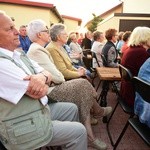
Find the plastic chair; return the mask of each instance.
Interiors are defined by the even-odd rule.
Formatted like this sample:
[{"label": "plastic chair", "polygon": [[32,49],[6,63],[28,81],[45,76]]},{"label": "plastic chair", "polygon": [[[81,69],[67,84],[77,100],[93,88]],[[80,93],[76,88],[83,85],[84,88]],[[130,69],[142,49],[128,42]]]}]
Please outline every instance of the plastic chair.
[{"label": "plastic chair", "polygon": [[[118,138],[114,144],[114,142],[111,135],[109,128],[109,124],[111,119],[113,116],[118,105],[120,105],[123,111],[127,114],[129,114],[129,118],[132,118],[134,115],[134,108],[130,106],[125,102],[121,96],[120,94],[117,99],[118,100],[117,103],[114,108],[112,113],[107,122],[106,128],[107,126],[107,131],[112,147],[113,145],[115,150],[125,132],[128,126],[128,119],[124,126],[119,136],[118,137]],[[129,69],[128,69],[121,65],[119,65],[119,70],[122,80],[130,81],[132,82],[133,77]]]},{"label": "plastic chair", "polygon": [[[137,116],[133,118],[131,118],[129,119],[129,123],[130,125],[137,133],[144,141],[146,144],[150,146],[150,128],[146,125],[140,122]],[[150,103],[150,83],[146,82],[143,80],[137,77],[134,77],[133,80],[134,88],[136,92],[140,94],[140,95],[143,99],[145,101],[149,103]]]},{"label": "plastic chair", "polygon": [[93,71],[92,68],[92,53],[90,49],[84,49],[83,52],[83,59],[82,57],[83,61],[83,62],[86,68],[92,72]]},{"label": "plastic chair", "polygon": [[3,145],[0,140],[0,150],[7,150]]},{"label": "plastic chair", "polygon": [[[101,54],[101,56],[104,68],[105,67],[109,67],[108,64],[106,57],[105,58],[104,54]],[[112,86],[114,89],[116,93],[117,95],[118,93],[117,89],[116,91],[116,86],[115,82],[111,82]],[[109,87],[109,82],[105,82],[102,84],[108,84],[107,86]],[[100,82],[99,81],[98,88],[100,86]]]},{"label": "plastic chair", "polygon": [[140,95],[144,100],[145,101],[149,103],[150,103],[150,83],[147,82],[137,77],[134,77],[133,80],[134,87],[135,91],[139,93]]},{"label": "plastic chair", "polygon": [[[96,56],[93,52],[92,53],[90,49],[85,49],[87,50],[83,50],[83,55],[84,53],[83,60],[84,64],[87,69],[90,70],[91,74],[91,80],[92,78],[91,82],[93,86],[95,86],[94,83],[94,79],[96,78],[97,72],[96,74],[96,70],[97,69],[93,68],[93,58],[95,58],[97,63],[98,63],[98,61]],[[100,66],[99,63],[98,66]]]},{"label": "plastic chair", "polygon": [[103,62],[103,66],[108,67],[107,59],[105,58],[104,54],[101,54],[102,62]]},{"label": "plastic chair", "polygon": [[[91,67],[93,71],[92,71],[94,74],[92,82],[94,85],[94,80],[97,76],[97,73],[96,68],[93,68],[93,59],[95,59],[98,67],[100,67],[100,64],[99,63],[95,52],[92,52],[92,66]],[[97,91],[100,85],[100,81],[101,82],[100,80],[97,86],[96,91]]]},{"label": "plastic chair", "polygon": [[[84,54],[83,59],[84,59],[86,60],[82,60],[85,61],[87,60],[85,59],[87,59],[91,62],[89,63],[88,64],[86,67],[91,69],[92,68],[92,70],[95,70],[92,66],[92,60],[95,59],[98,66],[99,68],[100,66],[100,65],[97,58],[96,53],[91,51],[90,49],[87,49],[83,50],[83,56]],[[88,55],[90,55],[90,58],[88,58]],[[86,62],[84,63],[87,64]]]},{"label": "plastic chair", "polygon": [[[54,147],[51,146],[47,147],[49,146],[45,147],[44,149],[42,147],[38,149],[35,150],[43,150],[41,149],[45,150],[62,150],[60,146],[52,146]],[[0,148],[0,150],[1,150],[1,149]]]},{"label": "plastic chair", "polygon": [[100,67],[100,64],[99,63],[95,52],[92,52],[92,59],[95,59],[98,67]]}]

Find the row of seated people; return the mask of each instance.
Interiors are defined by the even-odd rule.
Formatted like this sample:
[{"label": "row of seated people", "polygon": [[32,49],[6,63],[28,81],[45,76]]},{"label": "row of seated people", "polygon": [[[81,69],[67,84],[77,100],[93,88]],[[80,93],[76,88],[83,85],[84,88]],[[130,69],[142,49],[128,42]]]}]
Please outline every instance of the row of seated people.
[{"label": "row of seated people", "polygon": [[[50,106],[52,121],[57,119],[63,121],[67,120],[70,121],[78,121],[78,114],[76,106],[77,104],[79,111],[79,115],[80,121],[84,124],[87,131],[88,137],[92,144],[92,146],[98,149],[106,149],[106,144],[99,139],[96,138],[93,133],[90,122],[90,110],[95,117],[102,117],[107,115],[112,111],[111,107],[101,108],[96,101],[96,94],[95,90],[87,80],[81,79],[66,81],[65,80],[68,76],[62,73],[66,71],[66,64],[70,66],[71,62],[63,48],[64,43],[66,43],[67,37],[66,31],[63,24],[57,24],[51,27],[50,34],[52,42],[49,43],[45,50],[44,45],[50,40],[49,31],[45,23],[41,20],[35,20],[28,24],[28,36],[33,43],[30,47],[33,51],[33,55],[30,51],[26,54],[33,59],[37,56],[36,60],[40,65],[29,59],[25,54],[21,54],[15,50],[19,46],[18,33],[14,25],[9,16],[2,12],[0,14],[1,19],[5,21],[1,22],[1,27],[6,26],[9,30],[5,31],[5,29],[1,28],[1,45],[0,54],[4,61],[1,61],[1,75],[2,79],[1,86],[3,89],[7,89],[7,92],[12,94],[9,95],[0,91],[1,97],[1,110],[3,118],[2,117],[3,123],[10,124],[9,120],[15,121],[15,125],[25,119],[20,121],[20,115],[24,116],[28,112],[32,112],[38,109],[46,114],[44,122],[49,126],[49,128],[43,127],[44,129],[48,129],[46,134],[36,140],[31,138],[24,142],[29,144],[22,144],[23,139],[16,139],[21,142],[19,145],[11,141],[5,133],[1,133],[1,140],[8,149],[20,149],[19,146],[33,149],[45,144],[52,145],[63,145],[66,150],[71,143],[70,149],[87,149],[86,133],[84,127],[78,123],[76,124],[72,122],[67,123],[51,121],[46,112],[48,112]],[[79,74],[76,68],[73,75],[77,78],[81,78],[80,73]],[[60,103],[56,101],[74,102],[76,105],[65,103]],[[55,103],[50,103],[48,108],[47,101],[48,98]],[[40,99],[41,104],[37,101],[33,101],[32,99]],[[145,45],[149,46],[146,40],[143,46],[145,49]],[[22,134],[20,129],[15,134]],[[8,36],[7,32],[9,32],[9,38],[5,38]],[[52,129],[54,135],[50,134]],[[64,68],[61,71],[61,64]],[[20,94],[16,96],[16,91]],[[74,143],[75,139],[79,142]],[[41,138],[45,139],[43,143]],[[11,112],[9,116],[7,112]],[[8,81],[7,84],[3,81]],[[45,61],[47,59],[50,63]],[[9,45],[4,43],[10,43]],[[44,66],[46,70],[43,70]],[[29,104],[31,108],[28,108]],[[41,107],[43,104],[45,107]],[[8,131],[8,128],[4,129]],[[32,139],[35,142],[31,142]],[[15,42],[10,42],[15,40]],[[5,128],[1,126],[2,129]]]},{"label": "row of seated people", "polygon": [[[148,59],[150,55],[150,49],[149,40],[150,29],[147,27],[136,27],[133,31],[133,33],[130,31],[116,33],[118,32],[113,29],[108,29],[105,33],[105,38],[107,39],[107,43],[103,43],[103,33],[99,31],[95,31],[93,34],[93,38],[94,42],[92,46],[91,51],[95,52],[99,63],[101,67],[102,66],[106,64],[102,63],[101,55],[102,53],[105,57],[107,61],[107,67],[111,67],[118,66],[114,63],[113,59],[115,60],[117,52],[120,50],[121,56],[122,56],[121,60],[121,64],[130,70],[134,77],[135,76],[140,75],[138,76],[148,82],[150,82],[149,78],[148,77],[149,73],[148,71],[149,67],[146,68],[145,66],[148,66],[150,60]],[[128,104],[129,105],[133,107],[134,105],[135,107],[135,113],[139,115],[140,117],[141,122],[146,123],[149,127],[150,125],[149,121],[150,121],[149,113],[145,113],[150,110],[149,109],[149,104],[143,104],[141,97],[139,97],[138,93],[135,99],[135,93],[131,82],[128,82],[122,79],[121,84],[120,94]],[[97,63],[94,59],[93,66],[97,67]],[[118,42],[116,41],[118,36]],[[131,40],[130,38],[131,35]],[[134,103],[135,100],[135,105]],[[145,107],[144,109],[142,108]],[[140,112],[139,110],[140,107]]]},{"label": "row of seated people", "polygon": [[[141,79],[142,79],[148,83],[150,83],[150,54],[150,28],[146,27],[137,27],[133,30],[132,34],[130,31],[126,31],[123,35],[124,43],[121,49],[122,51],[121,64],[130,70],[133,76],[137,76]],[[128,81],[122,78],[121,82],[120,95],[125,102],[131,107],[134,109],[134,113],[138,116],[141,123],[148,125],[146,126],[150,128],[150,112],[149,114],[150,109],[150,105],[148,102],[144,101],[143,97],[137,93],[135,93],[135,90],[132,81]],[[117,57],[115,57],[115,55],[117,51],[116,45],[114,44],[116,39],[117,33],[113,33],[113,29],[110,33],[108,29],[105,34],[107,40],[108,40],[106,44],[100,49],[102,54],[105,56],[106,64],[103,63],[104,66],[109,67],[113,67],[117,66],[114,61],[110,61]],[[138,131],[141,136],[146,137],[144,134],[144,136]],[[137,130],[138,130],[138,123],[136,127]],[[148,128],[147,132],[149,135],[149,130]],[[148,139],[150,137],[147,137],[147,141]],[[115,144],[114,147],[116,146]]]},{"label": "row of seated people", "polygon": [[[94,135],[91,127],[90,120],[90,110],[98,109],[100,113],[104,116],[112,111],[111,107],[107,107],[105,112],[100,112],[103,108],[101,110],[101,108],[96,101],[97,94],[91,84],[86,80],[81,79],[80,77],[85,76],[85,68],[81,67],[77,69],[73,66],[72,62],[70,59],[63,46],[66,42],[68,38],[68,34],[67,33],[64,25],[62,24],[56,24],[51,27],[50,32],[50,36],[47,31],[43,33],[43,37],[39,37],[33,38],[32,39],[33,35],[37,35],[37,32],[40,33],[42,28],[44,29],[47,25],[41,20],[35,20],[28,24],[28,28],[27,29],[28,35],[32,42],[33,42],[28,51],[27,54],[31,59],[36,61],[41,66],[47,70],[52,74],[53,81],[55,86],[51,88],[55,88],[50,92],[50,97],[55,100],[59,99],[61,101],[73,102],[74,103],[78,106],[80,114],[80,120],[85,126],[87,130],[88,136],[91,141],[96,141],[97,145],[97,149],[98,147],[98,142],[100,147],[100,142]],[[41,28],[37,31],[33,30],[37,24],[42,27]],[[45,47],[47,48],[42,47],[50,40],[51,37],[51,42]],[[65,80],[70,80],[65,82],[64,83]],[[101,145],[104,146],[104,144]],[[42,45],[40,44],[43,43]],[[76,80],[71,80],[74,79]]]},{"label": "row of seated people", "polygon": [[[46,24],[41,20],[35,20],[30,22],[27,29],[29,38],[33,42],[31,45],[27,54],[16,50],[20,43],[18,37],[19,33],[15,27],[14,23],[8,15],[1,11],[0,14],[0,20],[4,20],[0,24],[1,28],[0,29],[0,52],[1,62],[0,60],[1,76],[0,91],[1,103],[0,110],[1,114],[0,135],[2,144],[9,150],[14,149],[36,149],[42,146],[46,145],[50,146],[61,145],[63,149],[70,149],[79,150],[77,149],[87,150],[87,138],[91,143],[91,145],[97,149],[107,149],[107,144],[95,136],[92,130],[90,116],[91,112],[94,117],[101,117],[106,116],[111,113],[112,109],[111,107],[101,108],[97,102],[97,94],[94,88],[86,79],[82,79],[82,67],[80,72],[73,67],[68,56],[64,51],[63,46],[66,41],[68,36],[63,25],[61,24],[57,24],[51,27],[50,34]],[[48,44],[45,50],[44,46],[50,39],[50,35],[52,41]],[[71,68],[70,72],[65,65],[67,65]],[[74,80],[65,81],[65,79],[73,79],[74,76]],[[63,69],[57,65],[57,63],[61,65]],[[58,60],[54,59],[58,56]],[[55,52],[57,56],[54,56]],[[79,120],[82,123],[78,123]]]},{"label": "row of seated people", "polygon": [[[149,73],[150,51],[150,28],[148,27],[139,27],[141,26],[134,28],[133,32],[128,31],[123,34],[123,37],[125,41],[126,39],[125,51],[123,51],[123,54],[121,58],[121,62],[120,62],[122,65],[130,70],[133,76],[137,76],[146,81],[150,84],[150,77],[149,79],[150,71]],[[135,93],[134,88],[132,82],[122,79],[121,81],[120,94],[125,102],[129,105],[129,106],[134,107],[135,112],[139,117],[142,123],[146,123],[150,128],[150,116],[148,112],[150,109],[150,104],[147,103],[143,101],[141,96],[138,95],[140,94]],[[103,46],[101,54],[105,56],[108,68],[109,67],[114,67],[116,66],[115,61],[116,56],[115,54],[116,48],[114,42],[115,44],[117,33],[117,31],[113,30],[108,30],[105,32],[105,36],[107,40],[107,43]],[[110,60],[115,60],[113,61]]]},{"label": "row of seated people", "polygon": [[[149,68],[149,63],[150,59],[148,59],[150,56],[150,43],[149,45],[150,39],[150,28],[146,27],[136,27],[132,32],[130,31],[126,31],[123,35],[122,39],[123,37],[124,44],[120,47],[122,51],[121,64],[130,70],[133,76],[138,76],[148,82],[150,82],[149,75],[150,74],[148,70]],[[98,32],[100,31],[95,31],[93,34],[94,42],[91,50],[95,52],[97,54],[97,58],[99,62],[100,65],[102,61],[101,59],[101,55],[102,53],[105,57],[106,61],[107,64],[105,66],[104,62],[99,66],[116,67],[119,65],[115,62],[117,62],[117,47],[115,43],[116,43],[118,34],[116,29],[108,29],[105,33],[105,37],[108,41],[104,44],[100,42],[98,42],[98,39],[102,39],[100,40],[103,41],[103,33]],[[139,115],[140,117],[141,122],[146,123],[149,127],[150,125],[150,116],[148,112],[150,107],[148,103],[143,102],[141,97],[137,94],[136,98],[134,88],[131,82],[123,80],[121,80],[120,94],[124,100],[125,101],[126,101],[129,106],[134,107],[135,107],[135,114]],[[95,48],[96,43],[97,45],[97,49]],[[144,66],[148,66],[147,68]],[[95,63],[97,66],[96,62]]]},{"label": "row of seated people", "polygon": [[[126,31],[123,35],[124,43],[125,51],[124,49],[123,54],[121,58],[121,64],[130,70],[133,76],[137,76],[140,68],[143,63],[149,58],[150,54],[149,37],[149,28],[147,27],[136,27],[132,32],[128,31]],[[118,34],[117,30],[113,29],[107,29],[105,33],[105,37],[108,41],[104,44],[95,39],[101,39],[102,42],[103,40],[103,34],[96,30],[93,34],[94,42],[92,46],[92,51],[93,51],[97,54],[97,58],[99,62],[100,66],[114,67],[118,67],[117,58],[117,48],[115,42],[116,44]],[[130,106],[134,106],[135,94],[133,87],[131,82],[129,82],[122,80],[120,90],[120,94],[124,99]],[[106,64],[103,62],[102,66],[101,64],[102,60],[101,59],[101,55],[104,55],[106,62]],[[96,50],[96,45],[95,47],[96,43],[98,45]],[[94,62],[96,66],[97,68],[97,66],[96,62]]]},{"label": "row of seated people", "polygon": [[[147,50],[150,48],[144,45],[147,45],[143,42],[141,45],[141,40],[143,40],[143,38],[139,39],[137,37],[137,41],[135,42],[136,37],[142,36],[140,31],[142,31],[142,33],[145,33],[145,37],[149,37],[146,35],[150,32],[148,32],[149,28],[142,27],[138,27],[136,28],[135,28],[133,33],[129,42],[129,47],[127,51],[126,50],[125,55],[122,60],[121,63],[122,64],[131,70],[131,71],[133,75],[137,75],[138,71],[140,67],[145,61],[149,56],[149,54]],[[100,43],[98,41],[98,45],[100,46],[102,53],[105,56],[107,56],[107,65],[110,67],[117,67],[118,65],[116,60],[117,60],[116,46],[115,44],[117,41],[117,37],[118,35],[117,30],[113,29],[108,29],[105,33],[105,37],[107,40],[106,44],[103,44],[104,36],[102,32],[96,31],[94,32],[93,37],[95,40],[92,46],[92,49],[94,49],[94,45],[97,45],[96,38],[101,40]],[[120,94],[121,94],[125,101],[127,101],[128,104],[133,106],[135,97],[134,91],[130,83],[126,83],[126,81],[122,81],[121,84]],[[135,62],[140,64],[140,66],[135,66],[134,67],[135,63],[133,63],[134,59],[137,58],[133,53],[133,51],[136,51],[135,53],[140,56],[142,56],[141,59],[135,60],[136,61]],[[125,32],[124,37],[125,39],[126,35],[129,39],[131,32]],[[135,47],[139,47],[140,52],[138,53],[137,54],[137,48]],[[135,71],[131,68],[137,69],[136,73],[133,72]],[[128,67],[129,63],[130,65],[130,67]],[[148,38],[144,39],[146,41],[147,39]],[[56,62],[58,61],[56,58]],[[130,61],[128,60],[129,58],[130,60]],[[76,39],[71,39],[74,40]],[[131,66],[132,63],[132,68]],[[127,87],[129,88],[124,88]],[[139,46],[140,44],[140,48]],[[125,64],[124,62],[125,60]],[[131,64],[130,62],[131,60]],[[127,62],[127,65],[126,64]]]},{"label": "row of seated people", "polygon": [[[132,75],[133,76],[137,76],[147,82],[150,83],[150,70],[149,72],[150,66],[150,50],[149,52],[150,46],[150,37],[149,39],[150,33],[150,28],[146,27],[137,27],[132,31],[131,35],[129,31],[126,36],[130,35],[129,41],[125,51],[123,53],[121,60],[121,64],[125,67],[129,69]],[[140,93],[135,92],[135,88],[134,88],[132,80],[130,81],[129,81],[122,79],[121,82],[120,94],[125,102],[132,108],[134,109],[134,113],[138,116],[140,121],[143,124],[141,125],[145,124],[147,125],[143,127],[147,127],[150,128],[150,112],[149,114],[150,108],[150,103],[146,102],[141,95],[138,94]],[[146,140],[145,135],[142,134],[144,133],[140,133],[140,129],[142,129],[144,131],[138,123],[136,123],[135,129],[139,130],[138,133],[142,135],[144,140]],[[149,134],[149,129],[146,129],[146,133]]]},{"label": "row of seated people", "polygon": [[[137,27],[134,29],[132,34],[128,31],[123,34],[123,38],[127,40],[128,42],[128,47],[126,51],[125,50],[125,55],[122,57],[121,64],[129,69],[133,75],[133,76],[137,76],[139,69],[149,56],[150,55],[148,50],[150,46],[147,46],[147,42],[149,33],[149,28],[145,27]],[[116,43],[118,38],[118,34],[117,30],[113,29],[107,29],[105,33],[105,37],[107,41],[104,45],[104,35],[102,32],[96,31],[93,34],[94,43],[93,43],[91,51],[95,51],[97,46],[97,52],[99,52],[105,56],[107,61],[107,66],[112,67],[117,67],[118,65],[116,60],[117,60],[116,46],[115,43]],[[124,99],[129,105],[133,106],[134,102],[135,96],[133,88],[131,84],[125,81],[121,81],[121,84],[120,93]],[[49,49],[49,45],[53,45],[51,44],[50,43],[47,47],[48,51],[50,49],[51,56],[53,56],[53,59],[55,64],[59,70],[66,78],[67,80],[66,74],[69,75],[61,70],[66,70],[60,66],[63,66],[59,64],[60,62],[58,55],[55,55],[55,51],[53,47]],[[65,38],[63,35],[64,42],[62,45],[66,42],[67,38],[66,39],[67,33],[65,32],[66,34]],[[73,41],[75,37],[73,33],[71,37]],[[68,58],[68,56],[66,56],[66,61]],[[131,38],[129,40],[129,38],[131,34]],[[143,34],[145,34],[144,38]],[[63,58],[64,62],[65,58]],[[102,60],[99,61],[102,62]],[[140,41],[145,41],[143,42]]]},{"label": "row of seated people", "polygon": [[[73,66],[70,59],[67,54],[63,47],[63,46],[66,42],[68,37],[68,35],[66,31],[65,26],[61,24],[55,24],[55,25],[51,27],[50,31],[51,41],[46,47],[46,48],[52,57],[52,61],[53,60],[56,67],[63,75],[65,78],[66,79],[79,78],[79,76],[76,76],[78,71],[72,70]],[[104,46],[102,50],[103,53],[107,53],[105,52],[106,50],[108,54],[110,54],[107,59],[109,68],[110,67],[117,67],[118,65],[117,60],[116,62],[117,56],[117,54],[115,54],[116,48],[114,43],[116,43],[117,39],[117,30],[113,29],[110,29],[106,31],[105,36],[107,40],[107,42]],[[141,58],[146,60],[149,56],[149,55],[146,50],[150,47],[148,46],[147,45],[147,38],[145,39],[145,43],[141,44],[141,40],[144,40],[142,39],[137,39],[136,43],[135,44],[133,39],[134,39],[140,35],[141,37],[145,32],[145,37],[147,37],[147,35],[149,32],[149,28],[145,27],[137,27],[133,32],[133,33],[129,42],[130,45],[132,45],[128,48],[133,48],[134,45],[136,47],[134,48],[141,46],[140,51],[147,57],[143,57]],[[34,52],[33,54],[30,53],[32,49],[31,48],[27,54],[27,55],[33,59],[35,59],[39,64],[44,66],[42,63],[42,61],[38,61],[38,60],[34,58],[35,56]],[[129,90],[126,88],[124,88],[121,82],[121,91],[122,93],[122,87],[123,89],[124,90]],[[141,35],[139,34],[142,32],[136,32],[138,31],[142,31],[143,34]],[[127,55],[126,54],[127,52],[129,56],[128,50],[123,58]],[[143,47],[145,50],[144,52],[142,49]],[[130,93],[132,96],[132,92],[127,92]],[[124,58],[121,63],[123,64],[123,63]],[[132,54],[133,58],[135,55]],[[132,60],[134,59],[130,59],[130,61]],[[124,97],[126,96],[122,94]],[[31,30],[30,33],[32,33]],[[131,71],[132,73],[132,68]],[[74,77],[72,76],[75,75]],[[57,33],[56,31],[57,29]]]},{"label": "row of seated people", "polygon": [[[70,39],[73,37],[70,37],[70,35],[75,34],[73,36],[77,37],[76,38],[76,41],[75,41],[78,45],[79,46],[81,47],[79,48],[90,49],[91,49],[92,44],[92,40],[93,36],[91,31],[87,31],[84,35],[81,31],[80,35],[78,32],[71,32],[70,34],[67,42],[68,46],[72,40]],[[21,25],[19,28],[19,37],[20,43],[19,48],[21,48],[26,54],[31,44],[32,43],[27,34],[27,25]]]}]

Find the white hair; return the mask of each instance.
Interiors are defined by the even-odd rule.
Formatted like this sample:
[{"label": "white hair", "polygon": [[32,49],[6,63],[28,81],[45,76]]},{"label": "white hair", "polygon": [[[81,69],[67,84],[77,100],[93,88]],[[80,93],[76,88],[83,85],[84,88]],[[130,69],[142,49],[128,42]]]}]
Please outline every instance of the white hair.
[{"label": "white hair", "polygon": [[37,20],[33,20],[28,24],[27,29],[27,34],[29,38],[32,42],[35,42],[36,41],[38,37],[37,38],[37,33],[42,32],[40,31],[45,30],[46,24],[43,20],[39,19],[35,19]]},{"label": "white hair", "polygon": [[146,27],[143,27],[139,26],[135,28],[131,34],[128,44],[130,46],[135,46],[147,44],[147,43],[150,39],[150,28]]}]

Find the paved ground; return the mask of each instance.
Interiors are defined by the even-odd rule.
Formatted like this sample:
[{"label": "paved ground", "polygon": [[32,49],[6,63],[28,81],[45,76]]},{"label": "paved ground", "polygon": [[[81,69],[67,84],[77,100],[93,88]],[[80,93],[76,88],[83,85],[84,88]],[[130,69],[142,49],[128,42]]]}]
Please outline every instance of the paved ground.
[{"label": "paved ground", "polygon": [[[125,134],[119,144],[117,148],[117,150],[150,150],[150,149],[142,140],[130,126],[129,126],[125,133]],[[118,106],[114,115],[112,119],[111,120],[110,125],[110,129],[112,136],[114,140],[115,141],[120,133],[126,121],[127,121],[128,115],[124,113],[120,107],[121,106]],[[106,150],[113,150],[113,147],[112,147],[110,142],[108,136],[106,129],[106,124],[102,122],[102,119],[99,119],[99,121],[98,125],[94,126],[93,127],[94,132],[98,138],[100,138],[107,143],[108,147],[108,149]],[[109,90],[108,97],[107,96],[108,101],[108,105],[112,106],[113,108],[116,103],[117,99],[116,94]],[[89,147],[88,150],[96,150],[93,148]],[[98,95],[100,93],[101,89],[101,87],[98,91]],[[98,82],[98,80],[95,80],[95,84],[99,83]],[[41,150],[45,150],[47,149],[43,149]]]},{"label": "paved ground", "polygon": [[[117,148],[117,150],[150,150],[150,149],[142,140],[133,129],[129,126],[125,133],[125,134],[119,144]],[[112,136],[114,140],[115,141],[120,133],[123,127],[123,126],[127,120],[128,116],[128,115],[124,113],[120,107],[121,106],[118,106],[116,111],[111,120],[110,125],[110,129]],[[113,148],[110,143],[106,129],[106,124],[103,123],[101,118],[99,121],[99,124],[95,126],[93,126],[93,129],[96,135],[100,138],[107,143],[108,147],[108,150],[112,150]],[[113,108],[116,103],[116,94],[109,90],[108,97],[107,96],[108,101],[108,105],[112,106]],[[94,150],[94,149],[89,147],[88,150]],[[99,89],[98,93],[100,93],[100,90],[102,89]],[[95,82],[97,82],[96,80]]]}]

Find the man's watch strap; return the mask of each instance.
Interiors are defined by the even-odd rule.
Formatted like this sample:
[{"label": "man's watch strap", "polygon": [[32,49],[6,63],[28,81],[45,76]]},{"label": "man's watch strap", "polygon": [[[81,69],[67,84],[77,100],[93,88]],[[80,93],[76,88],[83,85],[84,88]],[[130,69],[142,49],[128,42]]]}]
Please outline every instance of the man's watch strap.
[{"label": "man's watch strap", "polygon": [[49,82],[48,81],[48,76],[43,72],[40,73],[44,75],[46,79],[45,83]]}]

